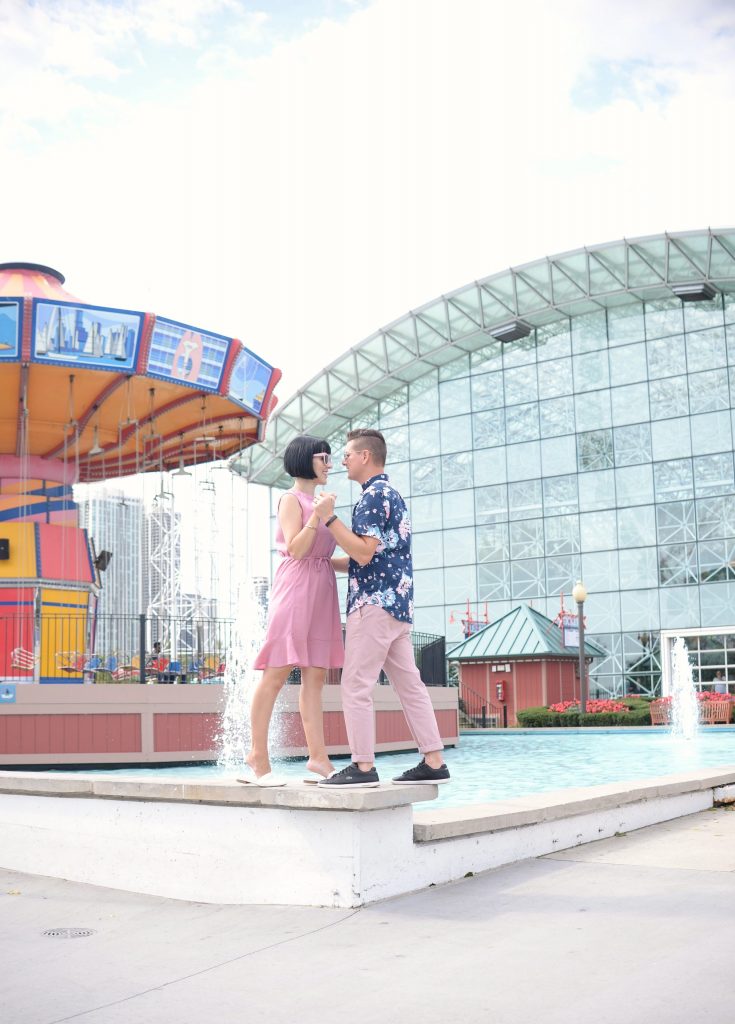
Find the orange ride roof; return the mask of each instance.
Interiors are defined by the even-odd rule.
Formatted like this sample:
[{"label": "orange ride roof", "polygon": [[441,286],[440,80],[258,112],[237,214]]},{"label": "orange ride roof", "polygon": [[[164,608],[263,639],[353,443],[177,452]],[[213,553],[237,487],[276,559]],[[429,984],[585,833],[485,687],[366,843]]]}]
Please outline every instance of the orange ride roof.
[{"label": "orange ride roof", "polygon": [[57,270],[37,264],[0,264],[0,416],[0,455],[30,455],[62,460],[75,466],[77,480],[90,481],[223,459],[263,439],[266,421],[276,404],[274,389],[282,373],[243,345],[241,341],[151,313],[91,305],[80,301],[63,288],[64,278]]}]

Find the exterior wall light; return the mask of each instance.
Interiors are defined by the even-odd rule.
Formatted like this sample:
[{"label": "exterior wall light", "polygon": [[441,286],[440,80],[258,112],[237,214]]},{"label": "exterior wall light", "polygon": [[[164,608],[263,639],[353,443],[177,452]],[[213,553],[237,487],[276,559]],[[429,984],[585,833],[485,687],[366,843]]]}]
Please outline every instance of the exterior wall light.
[{"label": "exterior wall light", "polygon": [[489,329],[488,333],[501,342],[512,342],[528,336],[531,332],[532,327],[520,319],[515,319],[510,321]]},{"label": "exterior wall light", "polygon": [[707,301],[713,299],[718,293],[716,288],[708,282],[697,282],[687,284],[675,285],[671,286],[672,292],[684,302],[692,302]]}]

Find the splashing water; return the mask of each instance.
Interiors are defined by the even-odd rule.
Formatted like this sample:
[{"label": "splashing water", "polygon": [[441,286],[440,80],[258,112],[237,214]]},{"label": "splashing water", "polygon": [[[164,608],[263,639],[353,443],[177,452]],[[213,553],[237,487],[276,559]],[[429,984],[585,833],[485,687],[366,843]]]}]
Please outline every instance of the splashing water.
[{"label": "splashing water", "polygon": [[699,731],[698,706],[690,661],[684,637],[677,637],[673,647],[672,658],[672,699],[671,708],[672,736],[690,740],[696,737]]},{"label": "splashing water", "polygon": [[[242,587],[238,598],[238,614],[232,631],[230,648],[227,654],[223,690],[224,708],[218,742],[220,752],[217,763],[220,768],[234,771],[243,767],[250,745],[250,709],[254,690],[260,678],[260,672],[252,667],[254,660],[264,641],[267,618],[266,611],[249,588]],[[277,728],[278,718],[276,713],[271,733]]]}]

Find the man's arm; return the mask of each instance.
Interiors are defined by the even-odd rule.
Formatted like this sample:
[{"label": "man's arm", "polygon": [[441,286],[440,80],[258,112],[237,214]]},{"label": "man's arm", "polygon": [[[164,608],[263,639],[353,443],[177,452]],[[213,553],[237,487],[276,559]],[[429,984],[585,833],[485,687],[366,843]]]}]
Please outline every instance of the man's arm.
[{"label": "man's arm", "polygon": [[361,566],[367,565],[372,559],[379,544],[379,539],[371,536],[362,536],[356,534],[342,523],[339,519],[335,519],[328,528],[334,537],[338,546]]},{"label": "man's arm", "polygon": [[[372,559],[379,544],[379,539],[371,536],[364,536],[356,534],[342,523],[339,519],[335,518],[328,528],[341,549],[361,566],[367,565]],[[323,492],[316,497],[313,507],[314,511],[325,524],[334,516],[335,495]]]}]

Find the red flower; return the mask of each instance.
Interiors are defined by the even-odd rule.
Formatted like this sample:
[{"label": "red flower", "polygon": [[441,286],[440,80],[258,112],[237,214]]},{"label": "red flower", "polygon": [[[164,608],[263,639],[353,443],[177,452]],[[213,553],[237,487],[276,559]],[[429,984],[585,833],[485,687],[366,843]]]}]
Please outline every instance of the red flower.
[{"label": "red flower", "polygon": [[[610,699],[603,700],[590,700],[586,702],[586,709],[587,713],[594,714],[606,712],[625,713],[629,713],[629,708],[618,701]],[[563,713],[571,709],[575,710],[579,710],[579,701],[565,701],[548,706],[550,711],[558,713]]]},{"label": "red flower", "polygon": [[[701,702],[716,701],[735,701],[734,695],[716,693],[712,691],[700,691],[696,693],[696,699]],[[652,702],[654,705],[669,705],[672,701],[672,695],[659,698]]]}]

